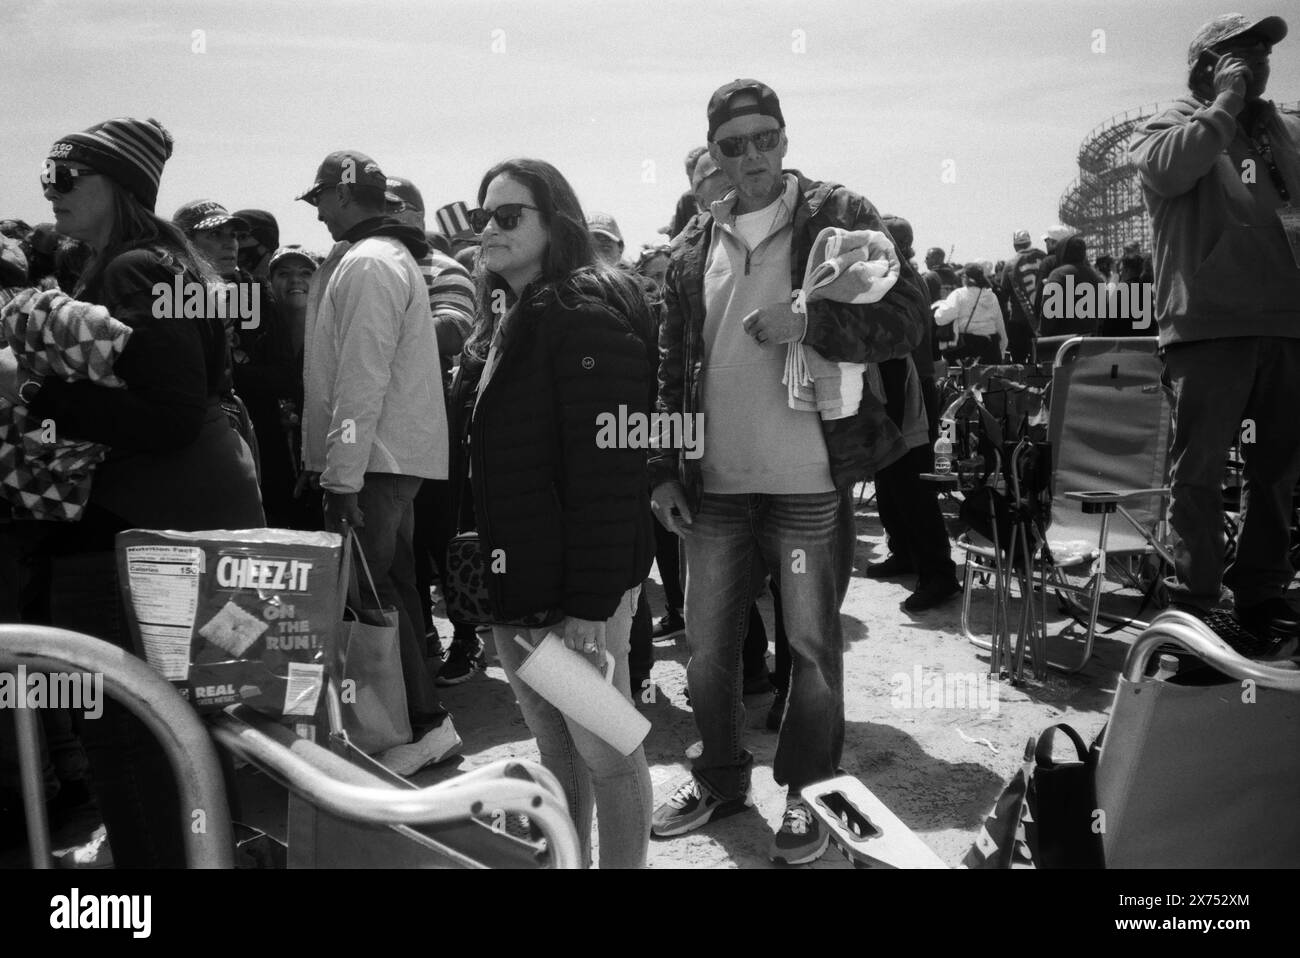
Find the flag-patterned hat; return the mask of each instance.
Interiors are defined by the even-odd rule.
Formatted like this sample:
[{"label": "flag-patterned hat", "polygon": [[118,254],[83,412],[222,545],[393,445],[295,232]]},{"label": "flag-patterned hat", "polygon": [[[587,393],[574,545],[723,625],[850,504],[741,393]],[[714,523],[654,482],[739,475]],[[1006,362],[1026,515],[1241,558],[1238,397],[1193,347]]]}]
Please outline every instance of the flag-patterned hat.
[{"label": "flag-patterned hat", "polygon": [[129,191],[150,211],[154,210],[163,166],[173,151],[173,137],[155,118],[144,121],[131,118],[115,118],[62,138],[51,147],[48,159],[80,162],[113,179]]}]

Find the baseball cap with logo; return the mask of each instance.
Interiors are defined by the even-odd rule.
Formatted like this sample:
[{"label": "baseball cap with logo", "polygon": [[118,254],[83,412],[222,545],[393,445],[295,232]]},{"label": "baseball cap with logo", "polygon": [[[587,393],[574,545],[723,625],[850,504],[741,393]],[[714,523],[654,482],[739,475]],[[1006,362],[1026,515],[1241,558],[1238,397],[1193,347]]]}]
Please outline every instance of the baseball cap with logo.
[{"label": "baseball cap with logo", "polygon": [[[712,94],[708,104],[708,140],[712,141],[718,128],[731,119],[740,116],[754,114],[764,115],[774,118],[783,129],[785,125],[778,97],[770,87],[754,79],[737,79],[721,87]],[[738,95],[747,93],[756,98],[757,104],[732,107],[732,102]]]},{"label": "baseball cap with logo", "polygon": [[290,259],[298,258],[309,264],[314,268],[319,266],[319,259],[313,254],[296,245],[279,247],[274,253],[268,263],[267,274],[274,272],[278,265]]},{"label": "baseball cap with logo", "polygon": [[1029,231],[1021,229],[1013,232],[1013,248],[1018,249],[1028,248],[1032,243]]},{"label": "baseball cap with logo", "polygon": [[592,212],[587,217],[587,228],[590,233],[597,233],[606,236],[622,245],[624,240],[615,219],[609,214],[598,212]]},{"label": "baseball cap with logo", "polygon": [[387,177],[386,182],[386,198],[390,204],[400,204],[404,210],[413,210],[421,213],[425,212],[424,202],[421,194],[417,187],[408,179],[397,177]]},{"label": "baseball cap with logo", "polygon": [[1205,23],[1197,32],[1188,49],[1188,66],[1194,67],[1202,53],[1224,42],[1246,34],[1257,35],[1270,45],[1275,45],[1287,36],[1288,26],[1282,18],[1275,16],[1266,17],[1253,22],[1238,12],[1216,17]]},{"label": "baseball cap with logo", "polygon": [[196,200],[185,204],[176,211],[172,218],[173,223],[183,231],[189,233],[218,228],[228,223],[232,224],[238,231],[247,231],[249,227],[247,221],[231,213],[219,203],[209,200]]},{"label": "baseball cap with logo", "polygon": [[323,160],[318,169],[312,186],[294,199],[315,204],[321,191],[342,183],[349,184],[361,188],[371,188],[383,193],[387,192],[387,178],[374,160],[365,154],[351,150],[332,152]]}]

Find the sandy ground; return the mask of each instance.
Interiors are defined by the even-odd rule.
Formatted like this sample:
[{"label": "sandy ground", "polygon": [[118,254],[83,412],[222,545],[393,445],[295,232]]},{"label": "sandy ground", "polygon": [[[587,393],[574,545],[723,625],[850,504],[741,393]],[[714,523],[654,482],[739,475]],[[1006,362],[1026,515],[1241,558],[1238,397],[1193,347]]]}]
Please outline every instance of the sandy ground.
[{"label": "sandy ground", "polygon": [[[846,734],[842,763],[948,865],[957,865],[971,845],[985,815],[1020,762],[1027,739],[1057,721],[1070,722],[1088,741],[1102,728],[1132,631],[1098,638],[1092,661],[1080,672],[1069,676],[1053,670],[1046,681],[1017,686],[988,677],[988,656],[960,636],[960,596],[940,609],[915,617],[901,609],[911,583],[865,579],[866,564],[885,558],[883,532],[872,501],[858,508],[855,569],[841,618],[845,641]],[[784,808],[785,790],[775,784],[770,768],[778,736],[764,728],[771,695],[747,699],[746,745],[757,757],[752,780],[754,807],[684,836],[651,842],[649,864],[655,868],[768,868],[768,844]],[[416,776],[416,783],[425,786],[503,758],[539,758],[500,666],[492,663],[485,674],[443,692],[465,745],[462,757]],[[685,695],[686,644],[681,638],[656,644],[653,672],[655,700],[642,706],[654,725],[645,743],[657,802],[663,802],[687,773],[686,750],[699,739]],[[253,769],[240,773],[244,819],[278,837],[284,837],[285,794]],[[947,707],[922,695],[908,699],[901,695],[919,673],[926,688],[940,677],[962,676],[969,689],[982,690],[973,700]],[[99,823],[92,807],[53,837],[56,850],[87,840]],[[1052,643],[1049,658],[1076,661],[1081,642]],[[975,622],[988,623],[992,607],[988,591],[976,588]],[[849,868],[849,862],[833,848],[811,868]],[[0,853],[0,868],[25,866],[21,847]],[[664,613],[662,590],[654,579],[648,589],[655,617]],[[774,634],[771,599],[759,600],[770,637]],[[958,532],[954,505],[948,504],[950,530]],[[439,616],[439,633],[449,639],[451,626]],[[1116,595],[1115,601],[1133,608],[1133,599]]]},{"label": "sandy ground", "polygon": [[[959,864],[997,795],[1019,765],[1027,739],[1057,721],[1069,722],[1089,741],[1102,727],[1131,632],[1098,639],[1090,665],[1074,676],[1052,671],[1047,680],[1018,687],[988,677],[988,655],[961,637],[959,596],[942,608],[916,617],[902,610],[911,582],[867,580],[864,567],[885,557],[884,534],[872,502],[858,508],[855,570],[841,618],[845,639],[846,731],[842,767],[860,779],[949,866]],[[683,836],[651,842],[649,862],[655,868],[768,867],[767,849],[784,807],[785,790],[774,782],[770,768],[778,736],[763,727],[771,695],[747,700],[746,745],[757,757],[752,786],[755,807]],[[538,758],[501,668],[493,663],[484,675],[445,691],[444,702],[452,711],[467,752],[456,769],[465,770],[505,757]],[[686,749],[699,739],[691,711],[685,700],[686,643],[683,639],[656,644],[654,668],[655,702],[643,708],[654,724],[645,744],[657,802],[663,801],[687,773]],[[963,674],[982,698],[971,706],[945,708],[930,700],[905,701],[902,694],[919,673],[926,688],[940,676]],[[976,588],[975,622],[988,622],[992,607],[987,591]],[[1052,643],[1049,658],[1076,658],[1082,643]],[[848,868],[847,860],[832,848],[814,868]],[[656,618],[663,612],[662,591],[654,580],[649,593]],[[769,635],[773,635],[771,599],[759,600]],[[451,768],[420,775],[421,785],[450,777]]]}]

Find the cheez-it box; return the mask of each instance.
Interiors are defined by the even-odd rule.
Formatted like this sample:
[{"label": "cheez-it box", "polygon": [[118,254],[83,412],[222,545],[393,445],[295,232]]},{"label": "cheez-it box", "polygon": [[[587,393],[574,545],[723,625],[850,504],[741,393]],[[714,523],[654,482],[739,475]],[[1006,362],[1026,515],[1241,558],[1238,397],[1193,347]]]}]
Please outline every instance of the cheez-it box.
[{"label": "cheez-it box", "polygon": [[212,712],[240,702],[272,717],[311,720],[325,682],[325,668],[342,616],[346,590],[342,580],[342,539],[338,534],[270,529],[194,532],[127,530],[116,537],[117,565],[128,629],[138,653],[201,712]]}]

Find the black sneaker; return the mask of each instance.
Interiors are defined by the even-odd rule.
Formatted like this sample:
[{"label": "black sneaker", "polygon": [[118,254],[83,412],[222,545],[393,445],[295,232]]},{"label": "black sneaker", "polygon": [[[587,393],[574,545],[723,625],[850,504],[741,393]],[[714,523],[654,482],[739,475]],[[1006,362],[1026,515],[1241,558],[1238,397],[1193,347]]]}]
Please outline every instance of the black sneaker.
[{"label": "black sneaker", "polygon": [[821,857],[826,850],[829,840],[829,831],[825,829],[801,799],[788,800],[781,824],[774,836],[769,855],[773,862],[795,865],[810,863]]},{"label": "black sneaker", "polygon": [[868,564],[866,571],[867,578],[876,579],[888,578],[908,575],[914,572],[912,564],[896,555],[891,555],[880,563]]},{"label": "black sneaker", "polygon": [[667,615],[663,616],[655,625],[652,632],[652,638],[657,639],[669,638],[685,631],[685,623],[680,613],[670,611]]},{"label": "black sneaker", "polygon": [[711,820],[740,812],[754,804],[748,792],[744,797],[728,801],[719,800],[703,790],[693,775],[681,785],[666,802],[656,809],[652,818],[651,834],[656,837],[670,837],[686,833],[703,826]]},{"label": "black sneaker", "polygon": [[1234,615],[1244,628],[1261,637],[1294,637],[1300,634],[1300,616],[1280,595],[1249,607],[1236,607]]},{"label": "black sneaker", "polygon": [[903,610],[913,613],[927,611],[942,605],[955,595],[961,592],[961,586],[955,580],[947,582],[922,584],[903,604]]},{"label": "black sneaker", "polygon": [[472,649],[467,647],[467,642],[453,642],[447,653],[447,657],[436,678],[436,685],[444,687],[458,685],[472,678],[481,667],[478,663],[483,660],[483,645],[478,641]]}]

